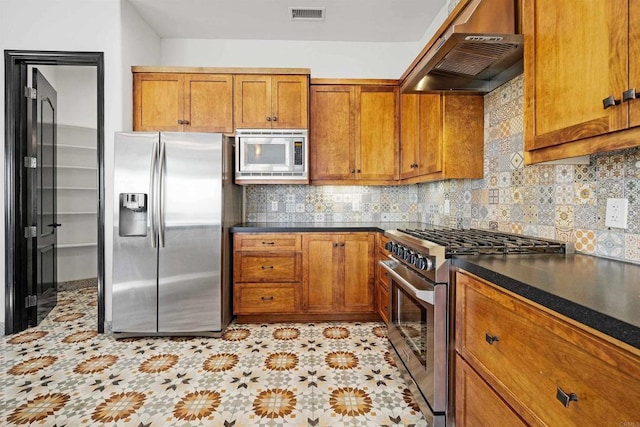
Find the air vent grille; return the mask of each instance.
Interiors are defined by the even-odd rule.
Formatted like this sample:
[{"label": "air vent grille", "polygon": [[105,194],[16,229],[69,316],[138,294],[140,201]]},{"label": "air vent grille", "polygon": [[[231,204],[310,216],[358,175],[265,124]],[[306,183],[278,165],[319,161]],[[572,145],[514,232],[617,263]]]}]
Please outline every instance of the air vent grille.
[{"label": "air vent grille", "polygon": [[506,52],[518,48],[518,44],[506,43],[461,42],[444,57],[433,69],[440,71],[470,76],[475,76],[492,65],[496,61],[504,57]]},{"label": "air vent grille", "polygon": [[290,14],[290,20],[325,20],[325,8],[319,8],[321,7],[313,8],[307,8],[301,7],[295,8],[291,7],[293,8],[289,8]]}]

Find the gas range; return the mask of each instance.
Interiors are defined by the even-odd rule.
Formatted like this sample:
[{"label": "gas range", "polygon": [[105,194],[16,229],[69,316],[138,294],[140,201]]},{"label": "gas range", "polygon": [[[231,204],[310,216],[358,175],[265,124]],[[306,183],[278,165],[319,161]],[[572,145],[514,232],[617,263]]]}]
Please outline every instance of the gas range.
[{"label": "gas range", "polygon": [[405,229],[389,230],[384,233],[390,239],[385,248],[390,252],[392,257],[407,265],[422,275],[437,283],[447,283],[449,274],[448,259],[455,255],[498,255],[552,253],[573,253],[573,245],[566,242],[490,230],[474,229],[456,229],[432,226],[424,229]]},{"label": "gas range", "polygon": [[384,235],[390,239],[385,246],[390,258],[379,262],[389,278],[389,314],[388,337],[393,347],[398,367],[405,378],[409,388],[430,426],[440,427],[452,424],[454,413],[453,382],[455,367],[453,354],[454,306],[454,283],[450,283],[450,260],[453,256],[470,255],[508,255],[550,253],[562,254],[573,252],[573,246],[565,242],[488,230],[472,229],[457,229],[432,226],[424,229],[399,229],[386,231]]}]

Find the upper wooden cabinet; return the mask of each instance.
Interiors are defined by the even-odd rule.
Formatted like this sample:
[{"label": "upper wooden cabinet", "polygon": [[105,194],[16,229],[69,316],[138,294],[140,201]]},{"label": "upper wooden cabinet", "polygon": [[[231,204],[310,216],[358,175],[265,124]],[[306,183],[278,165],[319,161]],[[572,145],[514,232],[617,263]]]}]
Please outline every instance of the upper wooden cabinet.
[{"label": "upper wooden cabinet", "polygon": [[304,129],[308,128],[308,95],[309,87],[308,76],[304,75],[235,75],[235,92],[234,96],[235,106],[235,127],[239,129],[254,128],[263,129],[267,128]]},{"label": "upper wooden cabinet", "polygon": [[416,182],[454,178],[481,178],[483,174],[484,134],[483,128],[484,102],[483,96],[436,94],[402,94],[401,99],[401,162],[400,177],[407,182]]},{"label": "upper wooden cabinet", "polygon": [[233,89],[232,76],[228,74],[198,74],[133,72],[133,131],[173,131],[196,132],[233,132],[233,101],[232,97]]},{"label": "upper wooden cabinet", "polygon": [[398,179],[399,101],[399,92],[397,84],[348,84],[346,79],[343,84],[311,84],[310,165],[310,179],[316,183],[337,184],[355,184],[357,180],[367,184],[384,184],[393,183]]},{"label": "upper wooden cabinet", "polygon": [[640,100],[632,97],[632,89],[640,91],[640,23],[640,0],[594,0],[586,3],[577,1],[529,0],[524,2],[525,66],[525,138],[526,162],[531,163],[559,159],[640,145]]}]

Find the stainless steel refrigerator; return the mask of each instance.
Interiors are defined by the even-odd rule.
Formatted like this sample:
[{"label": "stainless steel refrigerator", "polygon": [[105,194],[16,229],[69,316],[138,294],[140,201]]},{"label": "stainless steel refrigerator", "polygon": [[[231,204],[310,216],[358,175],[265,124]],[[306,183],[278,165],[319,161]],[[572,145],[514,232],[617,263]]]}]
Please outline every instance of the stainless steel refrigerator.
[{"label": "stainless steel refrigerator", "polygon": [[232,318],[232,279],[231,274],[232,248],[229,227],[241,219],[241,191],[233,182],[233,140],[221,134],[209,133],[133,132],[115,134],[114,183],[114,198],[112,328],[114,333],[167,335],[221,333]]}]

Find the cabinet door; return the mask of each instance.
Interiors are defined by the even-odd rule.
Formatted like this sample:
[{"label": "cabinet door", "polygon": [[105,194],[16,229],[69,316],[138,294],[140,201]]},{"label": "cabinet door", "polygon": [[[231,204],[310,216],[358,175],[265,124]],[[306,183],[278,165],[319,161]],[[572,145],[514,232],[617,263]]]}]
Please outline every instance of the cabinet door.
[{"label": "cabinet door", "polygon": [[303,309],[310,313],[334,313],[338,300],[335,290],[337,281],[336,275],[337,263],[337,255],[339,251],[334,235],[326,234],[303,235]]},{"label": "cabinet door", "polygon": [[422,94],[419,100],[419,156],[418,171],[420,175],[435,173],[443,171],[443,143],[442,96],[438,94]]},{"label": "cabinet door", "polygon": [[236,75],[234,86],[234,107],[235,127],[240,129],[253,128],[271,128],[271,91],[271,76],[259,75]]},{"label": "cabinet door", "polygon": [[[629,0],[629,12],[634,11],[629,16],[629,88],[636,88],[636,94],[640,95],[640,13],[637,12],[640,10],[640,0]],[[635,127],[640,126],[640,99],[636,99],[629,102],[629,122],[630,127]]]},{"label": "cabinet door", "polygon": [[611,132],[628,127],[627,106],[619,105],[604,109],[602,100],[612,95],[618,101],[628,84],[629,9],[627,0],[558,1],[554,0],[533,0],[525,2],[524,31],[527,42],[525,46],[525,92],[526,124],[525,150],[534,150]]},{"label": "cabinet door", "polygon": [[272,120],[272,128],[307,129],[308,125],[308,77],[299,75],[274,75],[272,78],[272,98],[271,102]]},{"label": "cabinet door", "polygon": [[351,180],[354,176],[350,171],[355,169],[354,161],[355,121],[355,90],[353,86],[325,85],[311,86],[310,160],[310,180]]},{"label": "cabinet door", "polygon": [[185,118],[188,122],[185,130],[196,132],[233,132],[233,84],[231,75],[203,74],[193,74],[185,76]]},{"label": "cabinet door", "polygon": [[398,153],[399,143],[398,109],[399,103],[398,88],[389,86],[358,86],[356,101],[357,120],[356,125],[356,175],[359,179],[368,180],[393,180],[398,178]]},{"label": "cabinet door", "polygon": [[184,105],[184,78],[182,74],[170,73],[135,73],[133,77],[133,131],[183,131],[183,125],[177,121],[183,121]]},{"label": "cabinet door", "polygon": [[417,175],[418,150],[419,128],[420,121],[419,118],[419,103],[420,95],[416,94],[403,94],[401,97],[401,114],[400,118],[401,124],[401,135],[400,142],[401,146],[400,153],[401,158],[400,169],[400,179],[409,178]]},{"label": "cabinet door", "polygon": [[340,251],[343,258],[341,264],[343,275],[343,279],[337,282],[341,285],[342,300],[341,310],[345,312],[370,312],[374,311],[374,282],[375,272],[373,263],[374,261],[374,250],[375,246],[373,234],[365,233],[360,233],[356,234],[350,234],[342,236],[339,246]]},{"label": "cabinet door", "polygon": [[482,379],[458,354],[456,360],[456,402],[455,406],[456,424],[461,427],[486,426],[523,426],[527,425]]}]

